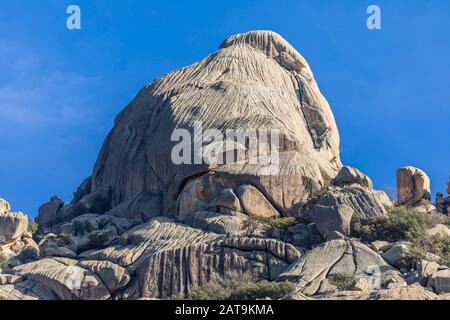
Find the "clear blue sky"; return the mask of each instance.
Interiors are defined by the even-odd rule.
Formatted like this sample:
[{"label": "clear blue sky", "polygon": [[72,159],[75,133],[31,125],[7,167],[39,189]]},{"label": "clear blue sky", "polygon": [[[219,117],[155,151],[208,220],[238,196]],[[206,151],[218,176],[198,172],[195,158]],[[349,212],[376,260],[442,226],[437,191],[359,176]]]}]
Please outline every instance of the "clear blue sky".
[{"label": "clear blue sky", "polygon": [[[104,137],[112,126],[114,116],[130,101],[141,87],[156,77],[174,69],[191,64],[216,50],[221,41],[231,34],[257,29],[270,29],[279,33],[295,46],[309,61],[322,91],[332,106],[341,134],[343,163],[359,168],[373,179],[377,188],[394,191],[396,169],[405,165],[419,166],[431,176],[433,192],[443,191],[450,174],[450,144],[449,135],[450,113],[450,2],[446,0],[412,1],[408,0],[368,1],[300,0],[286,1],[209,1],[35,0],[1,0],[0,8],[0,196],[9,200],[13,208],[34,216],[39,206],[55,194],[68,201],[80,181],[89,175]],[[82,31],[69,31],[66,27],[66,7],[71,4],[80,5],[82,12]],[[378,4],[382,10],[382,31],[369,31],[366,27],[366,8],[371,4]]]}]

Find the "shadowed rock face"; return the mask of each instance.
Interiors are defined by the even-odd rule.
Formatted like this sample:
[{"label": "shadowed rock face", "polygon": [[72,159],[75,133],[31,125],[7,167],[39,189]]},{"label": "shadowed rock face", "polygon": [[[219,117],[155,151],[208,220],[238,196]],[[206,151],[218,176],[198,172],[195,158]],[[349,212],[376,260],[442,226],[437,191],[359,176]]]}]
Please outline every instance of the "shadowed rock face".
[{"label": "shadowed rock face", "polygon": [[[335,176],[341,166],[339,155],[339,136],[333,115],[327,102],[320,92],[306,60],[288,43],[280,36],[270,31],[255,31],[233,36],[224,41],[219,50],[194,65],[172,72],[152,82],[140,91],[136,97],[116,118],[114,127],[105,141],[95,166],[92,178],[92,192],[103,186],[111,186],[113,207],[144,192],[161,193],[164,199],[164,214],[174,215],[177,198],[187,182],[213,170],[220,173],[223,188],[236,188],[243,184],[253,185],[263,193],[277,210],[286,214],[293,205],[304,202],[315,191],[328,184]],[[227,129],[254,129],[279,130],[281,139],[279,173],[275,175],[262,174],[260,165],[228,163],[221,165],[175,165],[171,160],[172,149],[178,142],[171,142],[171,135],[176,128],[183,128],[193,133],[195,122],[201,122],[203,131],[216,128],[225,134]]]}]

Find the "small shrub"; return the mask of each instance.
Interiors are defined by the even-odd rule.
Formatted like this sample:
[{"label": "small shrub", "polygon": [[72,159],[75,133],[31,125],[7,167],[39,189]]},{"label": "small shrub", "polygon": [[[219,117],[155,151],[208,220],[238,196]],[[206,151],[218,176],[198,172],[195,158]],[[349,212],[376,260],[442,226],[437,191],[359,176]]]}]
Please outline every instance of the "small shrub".
[{"label": "small shrub", "polygon": [[355,279],[353,275],[341,273],[338,273],[331,275],[328,279],[330,283],[331,284],[337,287],[339,291],[345,291],[351,289]]},{"label": "small shrub", "polygon": [[298,223],[297,219],[293,217],[275,218],[276,219],[270,218],[266,218],[254,216],[249,216],[244,223],[245,236],[254,236],[259,229],[266,227],[271,232],[277,231],[282,234],[288,232],[290,227],[294,226]]},{"label": "small shrub", "polygon": [[38,224],[35,222],[31,220],[29,220],[28,227],[28,231],[32,233],[33,234],[37,231],[38,227]]},{"label": "small shrub", "polygon": [[427,252],[420,247],[412,246],[407,253],[402,254],[402,255],[399,262],[398,260],[398,264],[403,267],[410,270],[414,268],[415,268],[416,264],[422,260],[426,258],[426,256]]},{"label": "small shrub", "polygon": [[8,260],[5,256],[5,255],[0,252],[0,269],[3,270],[7,268],[8,266]]},{"label": "small shrub", "polygon": [[249,215],[244,221],[243,224],[243,228],[245,236],[250,237],[252,237],[256,235],[258,230],[264,225],[264,223],[262,219],[258,217]]},{"label": "small shrub", "polygon": [[440,213],[431,213],[431,217],[435,225],[440,224],[447,225],[445,226],[450,227],[450,217],[444,214]]},{"label": "small shrub", "polygon": [[266,280],[256,282],[250,282],[239,287],[235,291],[230,294],[230,300],[251,300],[269,298],[276,300],[294,292],[297,287],[292,283],[287,281],[283,282],[270,282]]},{"label": "small shrub", "polygon": [[402,264],[411,268],[415,266],[417,262],[419,262],[423,259],[427,260],[427,253],[431,253],[437,255],[442,258],[438,262],[439,264],[444,265],[450,267],[450,237],[441,235],[436,235],[431,237],[425,236],[415,240],[408,253],[404,254],[402,258]]},{"label": "small shrub", "polygon": [[298,222],[296,218],[292,217],[284,217],[286,218],[269,219],[268,222],[269,226],[281,232],[286,232],[290,229],[289,228],[297,224],[298,224]]},{"label": "small shrub", "polygon": [[268,298],[275,299],[279,299],[294,292],[296,287],[293,283],[287,282],[271,282],[264,280],[255,282],[248,274],[243,274],[233,273],[225,278],[213,280],[200,287],[194,288],[188,296],[179,295],[173,296],[168,299],[175,300],[251,300]]},{"label": "small shrub", "polygon": [[382,240],[391,242],[402,241],[414,241],[424,236],[427,230],[434,225],[432,217],[429,214],[420,212],[416,210],[403,207],[396,207],[398,208],[393,208],[388,211],[388,216],[384,217],[375,217],[371,219],[363,220],[355,216],[352,220],[352,235],[358,237],[365,241],[369,241]]}]

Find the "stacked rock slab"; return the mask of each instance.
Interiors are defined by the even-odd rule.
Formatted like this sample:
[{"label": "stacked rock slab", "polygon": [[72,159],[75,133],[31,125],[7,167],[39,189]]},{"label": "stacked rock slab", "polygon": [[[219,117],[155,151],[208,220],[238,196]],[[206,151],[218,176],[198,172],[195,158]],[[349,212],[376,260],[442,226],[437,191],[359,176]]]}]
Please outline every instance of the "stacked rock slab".
[{"label": "stacked rock slab", "polygon": [[228,237],[184,226],[166,218],[156,218],[124,234],[117,244],[102,250],[89,252],[79,257],[83,259],[108,261],[124,268],[134,275],[134,281],[121,292],[120,299],[135,299],[143,297],[158,298],[187,293],[195,286],[200,286],[211,280],[223,277],[231,273],[250,273],[255,280],[260,279],[275,280],[288,266],[299,258],[300,254],[294,246],[272,239],[241,237]]}]

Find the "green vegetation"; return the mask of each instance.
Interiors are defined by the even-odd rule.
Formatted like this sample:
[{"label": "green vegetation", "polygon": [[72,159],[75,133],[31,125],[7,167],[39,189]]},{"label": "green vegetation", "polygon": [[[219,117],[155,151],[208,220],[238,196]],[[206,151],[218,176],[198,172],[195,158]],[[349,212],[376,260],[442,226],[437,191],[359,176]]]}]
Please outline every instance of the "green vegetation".
[{"label": "green vegetation", "polygon": [[361,239],[369,242],[378,240],[382,240],[391,242],[404,241],[414,241],[425,236],[427,230],[435,225],[432,218],[429,214],[420,212],[416,210],[403,207],[396,207],[388,211],[388,217],[377,217],[366,220],[362,220],[358,217],[354,217],[352,221],[352,235]]},{"label": "green vegetation", "polygon": [[352,221],[352,235],[368,242],[379,240],[392,242],[407,241],[413,244],[408,253],[404,254],[401,265],[412,268],[419,261],[427,258],[427,254],[431,253],[441,257],[440,264],[450,266],[450,237],[439,235],[431,237],[427,235],[427,230],[439,223],[444,224],[448,224],[449,219],[442,215],[432,215],[420,212],[416,210],[403,207],[396,207],[398,208],[388,209],[388,217],[377,217],[363,221],[355,216]]},{"label": "green vegetation", "polygon": [[233,273],[225,278],[213,280],[200,287],[194,288],[188,296],[179,295],[173,296],[168,299],[175,300],[252,300],[268,298],[275,299],[279,299],[294,292],[296,287],[293,283],[287,282],[271,282],[264,280],[255,282],[249,275]]},{"label": "green vegetation", "polygon": [[288,232],[290,227],[291,227],[299,223],[295,217],[274,218],[276,219],[270,218],[266,218],[254,216],[248,216],[247,220],[244,223],[243,227],[247,236],[254,236],[256,233],[256,231],[262,228],[268,228],[272,232],[276,231],[282,234]]},{"label": "green vegetation", "polygon": [[431,237],[427,236],[422,237],[413,242],[409,252],[403,255],[401,264],[410,268],[413,268],[417,263],[424,259],[427,260],[427,253],[432,253],[442,258],[437,263],[450,267],[450,237],[440,235],[436,235]]},{"label": "green vegetation", "polygon": [[328,278],[330,283],[331,284],[337,287],[339,291],[346,291],[350,289],[351,289],[355,280],[354,276],[349,274],[339,273],[337,273],[332,275]]},{"label": "green vegetation", "polygon": [[38,227],[38,224],[35,222],[31,220],[29,220],[28,227],[28,231],[32,233],[33,234],[37,231]]},{"label": "green vegetation", "polygon": [[289,228],[297,224],[298,224],[298,222],[296,218],[292,217],[286,217],[284,218],[270,219],[269,218],[267,222],[270,227],[281,232],[286,232],[290,229]]},{"label": "green vegetation", "polygon": [[7,268],[8,264],[8,260],[0,251],[0,269],[2,269],[2,270],[6,268]]}]

